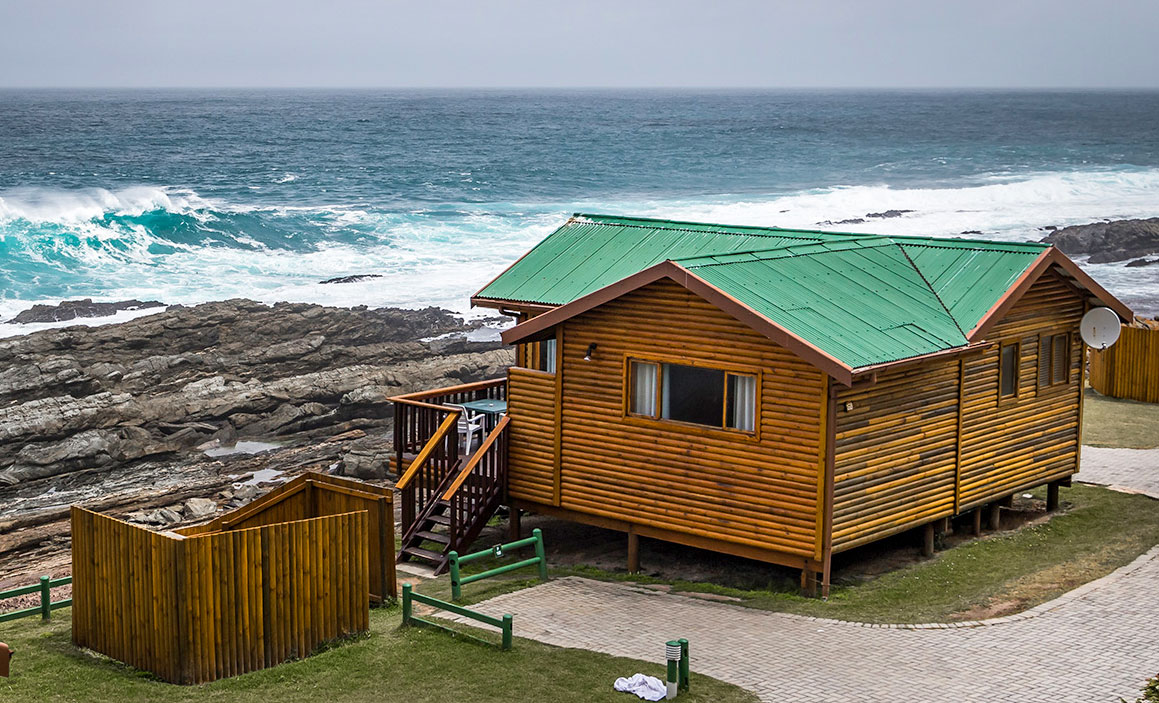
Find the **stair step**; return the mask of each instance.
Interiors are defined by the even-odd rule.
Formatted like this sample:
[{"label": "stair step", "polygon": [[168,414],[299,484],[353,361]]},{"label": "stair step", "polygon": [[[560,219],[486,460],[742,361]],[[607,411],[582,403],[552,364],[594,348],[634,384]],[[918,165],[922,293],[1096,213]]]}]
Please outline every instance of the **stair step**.
[{"label": "stair step", "polygon": [[415,537],[420,537],[423,539],[444,544],[449,544],[450,540],[450,535],[422,530],[420,530],[415,533]]},{"label": "stair step", "polygon": [[414,546],[408,546],[400,550],[401,553],[439,563],[443,562],[446,558],[444,554],[430,550]]},{"label": "stair step", "polygon": [[450,520],[449,516],[443,515],[431,515],[424,519],[430,522],[435,523],[446,526],[450,525]]}]

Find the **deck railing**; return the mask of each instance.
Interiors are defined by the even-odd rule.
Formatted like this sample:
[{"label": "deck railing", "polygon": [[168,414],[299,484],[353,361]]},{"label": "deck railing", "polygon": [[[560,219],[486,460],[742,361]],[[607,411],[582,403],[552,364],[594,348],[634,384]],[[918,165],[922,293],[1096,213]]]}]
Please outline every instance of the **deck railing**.
[{"label": "deck railing", "polygon": [[457,424],[461,412],[456,406],[464,402],[488,399],[506,400],[506,378],[498,378],[485,381],[425,391],[393,397],[395,412],[395,472],[400,477],[396,485],[402,495],[402,528],[404,536],[410,531],[416,518],[428,504],[437,499],[446,488],[446,482],[461,466]]},{"label": "deck railing", "polygon": [[479,382],[418,392],[392,397],[395,408],[394,427],[396,459],[395,471],[400,477],[405,469],[404,463],[405,456],[416,454],[426,445],[447,414],[455,409],[450,406],[470,401],[489,399],[505,400],[507,391],[506,378],[497,378]]}]

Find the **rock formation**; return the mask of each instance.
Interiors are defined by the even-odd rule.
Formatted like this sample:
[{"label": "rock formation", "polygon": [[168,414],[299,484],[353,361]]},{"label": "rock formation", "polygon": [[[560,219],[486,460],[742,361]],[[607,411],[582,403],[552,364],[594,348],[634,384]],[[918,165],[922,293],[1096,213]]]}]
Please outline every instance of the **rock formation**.
[{"label": "rock formation", "polygon": [[1159,253],[1159,217],[1146,219],[1130,219],[1071,226],[1055,230],[1040,241],[1053,244],[1070,257],[1089,255],[1089,263],[1105,263],[1139,259]]}]

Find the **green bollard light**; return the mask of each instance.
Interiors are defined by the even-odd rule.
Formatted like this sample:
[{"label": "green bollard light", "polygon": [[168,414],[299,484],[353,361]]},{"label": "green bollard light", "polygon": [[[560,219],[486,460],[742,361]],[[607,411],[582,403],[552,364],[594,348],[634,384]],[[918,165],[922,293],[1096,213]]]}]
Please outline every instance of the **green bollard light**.
[{"label": "green bollard light", "polygon": [[679,690],[688,691],[690,687],[690,671],[689,648],[689,643],[687,639],[681,638],[679,642],[681,649],[681,658],[679,664]]},{"label": "green bollard light", "polygon": [[677,696],[679,675],[678,671],[681,653],[681,646],[679,642],[675,640],[671,640],[666,643],[665,649],[667,664],[666,699],[673,699]]}]

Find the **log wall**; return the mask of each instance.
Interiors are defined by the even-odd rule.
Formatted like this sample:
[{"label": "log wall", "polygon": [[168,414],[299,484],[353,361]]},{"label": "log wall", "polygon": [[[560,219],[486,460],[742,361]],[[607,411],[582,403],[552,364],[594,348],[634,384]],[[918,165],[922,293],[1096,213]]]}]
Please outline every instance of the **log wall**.
[{"label": "log wall", "polygon": [[512,366],[508,376],[508,414],[512,419],[509,429],[508,460],[508,493],[515,498],[540,503],[555,505],[556,423],[556,375]]},{"label": "log wall", "polygon": [[[826,392],[825,378],[820,371],[677,284],[661,280],[569,320],[562,325],[560,351],[562,394],[559,443],[543,419],[549,418],[554,398],[549,378],[538,378],[526,371],[512,369],[509,406],[512,418],[511,495],[589,515],[811,559],[819,557],[820,516],[818,495],[823,464],[823,420]],[[628,357],[760,373],[760,407],[757,435],[625,416],[625,370]],[[582,360],[590,343],[598,345],[591,361]]]},{"label": "log wall", "polygon": [[[1085,310],[1084,298],[1058,275],[1048,270],[985,336],[996,345],[965,362],[962,441],[958,510],[965,510],[1024,489],[1075,473],[1078,469],[1083,361],[1079,322]],[[1038,384],[1039,338],[1059,333],[1069,333],[1069,371],[1067,383],[1042,386]],[[1016,341],[1020,343],[1020,371],[1017,397],[1001,399],[998,394],[999,345]]]},{"label": "log wall", "polygon": [[834,476],[833,545],[836,552],[954,513],[959,395],[959,360],[952,360],[880,373],[876,384],[840,390],[837,395]]}]

